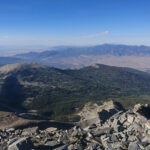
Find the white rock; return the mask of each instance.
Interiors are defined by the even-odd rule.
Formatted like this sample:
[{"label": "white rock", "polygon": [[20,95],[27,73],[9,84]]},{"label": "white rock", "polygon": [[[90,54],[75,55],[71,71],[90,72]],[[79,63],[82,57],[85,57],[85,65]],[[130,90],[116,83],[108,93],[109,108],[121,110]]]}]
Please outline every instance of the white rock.
[{"label": "white rock", "polygon": [[150,129],[150,121],[149,120],[145,123],[145,127],[149,129]]},{"label": "white rock", "polygon": [[45,130],[48,132],[53,132],[57,130],[58,129],[54,127],[50,127]]},{"label": "white rock", "polygon": [[132,115],[128,115],[127,120],[128,122],[132,124],[134,120],[134,116]]},{"label": "white rock", "polygon": [[31,144],[29,140],[29,138],[25,137],[23,138],[21,138],[16,141],[10,145],[9,144],[8,150],[27,150],[31,149]]}]

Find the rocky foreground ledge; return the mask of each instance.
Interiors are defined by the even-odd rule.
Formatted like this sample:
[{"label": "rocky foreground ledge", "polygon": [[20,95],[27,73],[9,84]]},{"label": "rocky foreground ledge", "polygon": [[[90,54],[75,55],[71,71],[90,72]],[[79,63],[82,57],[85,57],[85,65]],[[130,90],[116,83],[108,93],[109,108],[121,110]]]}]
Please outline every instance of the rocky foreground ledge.
[{"label": "rocky foreground ledge", "polygon": [[[112,109],[109,104],[109,109],[99,109],[98,116],[99,114],[99,121],[96,120],[95,123],[85,124],[85,120],[82,118],[84,121],[84,126],[79,124],[69,129],[61,129],[50,127],[45,129],[41,129],[37,126],[28,128],[20,129],[16,129],[12,128],[3,130],[0,131],[0,149],[3,150],[49,150],[53,149],[58,150],[113,150],[150,150],[150,105],[143,105],[137,104],[134,108],[127,111],[119,110],[114,108]],[[107,107],[102,107],[105,108]]]}]

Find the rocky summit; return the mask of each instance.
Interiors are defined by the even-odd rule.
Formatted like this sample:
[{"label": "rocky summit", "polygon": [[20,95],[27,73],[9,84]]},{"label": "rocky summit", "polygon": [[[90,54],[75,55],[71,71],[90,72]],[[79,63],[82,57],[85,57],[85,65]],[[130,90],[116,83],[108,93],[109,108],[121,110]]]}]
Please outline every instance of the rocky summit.
[{"label": "rocky summit", "polygon": [[[99,112],[96,112],[99,114],[99,118],[96,116],[95,118],[100,120],[89,124],[83,125],[81,127],[79,123],[70,128],[66,129],[62,129],[51,126],[47,128],[41,128],[37,126],[28,127],[24,128],[14,128],[4,129],[0,131],[0,149],[3,150],[49,150],[53,149],[58,150],[114,150],[150,150],[150,105],[147,104],[143,105],[139,104],[135,105],[133,109],[130,109],[126,111],[120,110],[115,109],[115,112],[110,106],[106,107],[107,102],[102,106],[106,106],[104,107],[100,106]],[[113,113],[110,113],[110,110],[113,110]],[[95,104],[93,108],[97,107]],[[109,101],[108,104],[112,104]],[[107,109],[110,107],[112,109]],[[105,115],[109,113],[110,115]],[[101,119],[105,118],[104,120]]]}]

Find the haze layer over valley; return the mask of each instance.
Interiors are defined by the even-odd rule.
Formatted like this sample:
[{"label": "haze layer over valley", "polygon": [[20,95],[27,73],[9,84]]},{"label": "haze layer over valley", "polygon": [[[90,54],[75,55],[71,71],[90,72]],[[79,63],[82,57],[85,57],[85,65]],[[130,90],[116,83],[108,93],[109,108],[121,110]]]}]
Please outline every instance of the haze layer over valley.
[{"label": "haze layer over valley", "polygon": [[69,47],[65,46],[63,47],[51,48],[51,50],[47,50],[42,52],[31,52],[22,54],[18,54],[14,56],[8,57],[0,57],[0,65],[11,64],[21,62],[39,63],[45,65],[49,66],[63,69],[70,68],[75,69],[80,68],[91,65],[95,63],[121,67],[128,67],[133,68],[144,71],[149,71],[150,69],[150,47],[146,46],[138,46],[118,45],[105,44],[103,45],[94,46],[86,47]]}]

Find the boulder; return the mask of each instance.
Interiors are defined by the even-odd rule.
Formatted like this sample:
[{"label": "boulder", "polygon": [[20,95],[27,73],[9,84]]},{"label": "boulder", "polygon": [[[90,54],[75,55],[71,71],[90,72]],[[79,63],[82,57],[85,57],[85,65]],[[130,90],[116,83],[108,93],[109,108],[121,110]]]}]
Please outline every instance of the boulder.
[{"label": "boulder", "polygon": [[112,130],[112,128],[102,128],[104,129],[100,129],[92,132],[93,136],[100,136],[106,134],[110,134]]},{"label": "boulder", "polygon": [[138,145],[138,144],[131,142],[129,145],[128,150],[142,150]]},{"label": "boulder", "polygon": [[134,115],[128,115],[127,117],[127,121],[131,124],[132,124],[135,118]]},{"label": "boulder", "polygon": [[38,127],[33,127],[25,129],[24,129],[22,133],[23,136],[27,136],[35,134],[38,132]]},{"label": "boulder", "polygon": [[55,140],[51,141],[47,141],[45,145],[53,147],[59,146],[61,143]]},{"label": "boulder", "polygon": [[57,130],[58,129],[54,127],[50,127],[45,130],[48,132],[53,132]]},{"label": "boulder", "polygon": [[68,146],[66,145],[62,145],[64,146],[61,146],[53,150],[68,150]]},{"label": "boulder", "polygon": [[8,150],[31,150],[33,146],[31,140],[30,142],[30,138],[26,137],[22,138],[21,138],[16,141],[8,146]]}]

